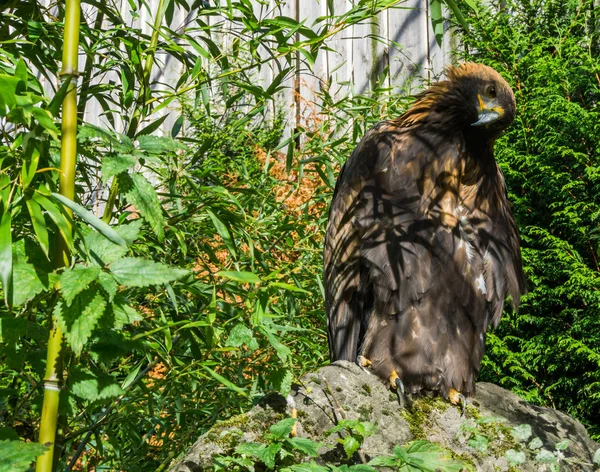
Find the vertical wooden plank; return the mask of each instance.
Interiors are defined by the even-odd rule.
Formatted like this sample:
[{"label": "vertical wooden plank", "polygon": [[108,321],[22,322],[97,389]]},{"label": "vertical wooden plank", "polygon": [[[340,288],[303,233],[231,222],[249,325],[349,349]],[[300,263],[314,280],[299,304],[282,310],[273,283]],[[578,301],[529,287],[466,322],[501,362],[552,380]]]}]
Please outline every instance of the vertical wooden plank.
[{"label": "vertical wooden plank", "polygon": [[392,43],[390,47],[390,73],[392,85],[395,91],[400,92],[412,93],[419,87],[428,66],[428,21],[425,3],[421,0],[409,0],[389,11],[389,35]]}]

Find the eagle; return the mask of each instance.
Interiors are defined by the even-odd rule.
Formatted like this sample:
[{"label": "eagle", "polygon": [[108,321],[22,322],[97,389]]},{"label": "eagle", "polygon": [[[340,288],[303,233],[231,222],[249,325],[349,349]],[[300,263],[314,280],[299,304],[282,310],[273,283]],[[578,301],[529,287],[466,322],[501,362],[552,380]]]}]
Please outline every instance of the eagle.
[{"label": "eagle", "polygon": [[510,299],[515,309],[526,289],[520,250],[520,237],[509,204],[503,175],[494,158],[494,141],[514,119],[516,107],[512,88],[494,69],[482,64],[465,63],[445,68],[446,79],[430,85],[401,117],[379,123],[367,132],[344,165],[338,177],[330,210],[324,248],[324,278],[330,359],[355,361],[388,382],[399,395],[433,392],[464,408],[465,398],[474,395],[476,378],[485,351],[486,331],[499,323],[506,299]]}]

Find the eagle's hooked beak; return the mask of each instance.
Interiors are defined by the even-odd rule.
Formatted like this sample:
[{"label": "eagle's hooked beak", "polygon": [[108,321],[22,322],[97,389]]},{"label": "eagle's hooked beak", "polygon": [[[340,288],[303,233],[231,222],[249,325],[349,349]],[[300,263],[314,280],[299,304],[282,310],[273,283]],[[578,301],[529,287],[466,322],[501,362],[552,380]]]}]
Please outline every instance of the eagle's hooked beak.
[{"label": "eagle's hooked beak", "polygon": [[495,102],[486,103],[480,94],[478,94],[479,107],[478,114],[478,120],[471,125],[474,126],[479,126],[488,125],[495,122],[500,119],[504,116],[504,109],[499,106],[493,106]]}]

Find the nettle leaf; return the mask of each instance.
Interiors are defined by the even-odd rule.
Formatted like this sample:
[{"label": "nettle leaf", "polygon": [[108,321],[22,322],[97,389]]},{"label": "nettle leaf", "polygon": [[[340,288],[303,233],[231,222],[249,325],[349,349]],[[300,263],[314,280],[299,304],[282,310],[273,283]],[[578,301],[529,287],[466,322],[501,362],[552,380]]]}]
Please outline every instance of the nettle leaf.
[{"label": "nettle leaf", "polygon": [[569,445],[570,445],[571,441],[567,439],[564,440],[559,442],[555,444],[555,449],[558,450],[562,451],[568,449]]},{"label": "nettle leaf", "polygon": [[270,431],[272,435],[275,439],[282,439],[288,436],[291,432],[296,422],[296,418],[286,418],[274,424],[270,427]]},{"label": "nettle leaf", "polygon": [[29,263],[19,262],[13,266],[12,280],[13,292],[13,304],[17,306],[21,306],[49,287],[48,278],[47,274],[36,271],[35,266]]},{"label": "nettle leaf", "polygon": [[88,340],[93,330],[102,316],[107,305],[107,301],[97,287],[92,286],[78,294],[69,306],[61,299],[56,305],[53,314],[58,324],[65,334],[65,337],[72,348],[76,355],[80,354],[85,344]]},{"label": "nettle leaf", "polygon": [[180,142],[170,138],[151,135],[139,135],[137,139],[138,148],[145,152],[153,154],[162,154],[170,152],[175,152],[178,150],[184,150],[187,148]]},{"label": "nettle leaf", "polygon": [[258,454],[258,459],[262,461],[267,467],[271,468],[275,468],[275,461],[277,453],[281,450],[283,444],[279,443],[273,443],[269,445]]},{"label": "nettle leaf", "polygon": [[261,331],[269,341],[272,346],[275,350],[277,354],[281,361],[285,363],[287,359],[291,354],[290,349],[279,341],[276,335],[274,335],[268,328],[262,327]]},{"label": "nettle leaf", "polygon": [[358,450],[360,446],[360,442],[352,435],[348,435],[341,440],[339,440],[342,444],[345,452],[348,459],[351,458],[354,453]]},{"label": "nettle leaf", "polygon": [[535,458],[536,461],[544,463],[556,463],[558,462],[557,458],[554,454],[554,453],[550,451],[545,449],[541,449],[537,454]]},{"label": "nettle leaf", "polygon": [[0,472],[15,472],[28,471],[32,462],[40,455],[46,451],[46,447],[37,443],[26,443],[22,441],[2,440],[0,443]]},{"label": "nettle leaf", "polygon": [[105,183],[112,177],[127,171],[132,168],[138,163],[138,159],[134,156],[129,154],[117,154],[119,155],[103,157],[102,161],[101,174],[102,182]]},{"label": "nettle leaf", "polygon": [[92,402],[94,401],[117,397],[125,392],[119,385],[111,375],[101,372],[93,372],[87,369],[75,369],[69,376],[69,381],[71,385],[70,392],[77,397]]},{"label": "nettle leaf", "polygon": [[14,342],[26,333],[27,329],[27,320],[24,318],[14,318],[11,314],[0,316],[0,343],[6,343],[6,344]]},{"label": "nettle leaf", "polygon": [[534,437],[530,442],[528,446],[528,448],[532,450],[539,449],[543,446],[543,444],[542,440],[538,437]]},{"label": "nettle leaf", "polygon": [[407,463],[410,465],[419,465],[422,470],[437,470],[438,468],[447,472],[461,472],[466,465],[463,461],[453,459],[450,452],[433,443],[426,440],[417,440],[412,442],[405,448],[407,455]]},{"label": "nettle leaf", "polygon": [[61,287],[60,290],[67,305],[70,305],[75,297],[77,295],[83,290],[87,288],[91,283],[97,279],[101,271],[99,267],[92,266],[88,267],[80,265],[75,265],[74,267],[66,269],[60,276],[59,279]]},{"label": "nettle leaf", "polygon": [[235,452],[240,455],[258,457],[261,452],[267,447],[262,444],[245,442],[240,444],[235,448]]},{"label": "nettle leaf", "polygon": [[242,345],[246,345],[248,349],[253,351],[259,348],[257,340],[254,337],[252,331],[242,323],[239,323],[232,328],[226,341],[226,346],[237,347],[241,347]]},{"label": "nettle leaf", "polygon": [[488,438],[484,435],[478,434],[474,434],[467,442],[468,445],[478,451],[482,452],[486,452],[488,448],[488,444],[489,442]]},{"label": "nettle leaf", "polygon": [[523,442],[528,440],[532,435],[532,429],[530,425],[526,424],[522,424],[513,428],[512,428],[511,432],[516,441]]},{"label": "nettle leaf", "polygon": [[523,464],[526,462],[526,457],[525,452],[521,451],[517,451],[513,449],[510,449],[506,451],[505,456],[511,466]]},{"label": "nettle leaf", "polygon": [[120,284],[130,287],[143,287],[171,282],[189,274],[189,271],[146,259],[130,257],[126,257],[119,260],[110,265],[110,270]]},{"label": "nettle leaf", "polygon": [[127,201],[132,205],[149,224],[155,234],[161,242],[164,238],[164,234],[165,220],[160,202],[153,186],[141,173],[135,173],[131,174],[119,174],[119,183]]},{"label": "nettle leaf", "polygon": [[136,310],[127,304],[123,302],[118,302],[111,306],[114,316],[114,329],[120,330],[124,325],[131,324],[135,322],[143,321],[143,316]]},{"label": "nettle leaf", "polygon": [[321,444],[313,441],[307,438],[292,437],[286,440],[293,448],[311,457],[318,457],[318,451],[321,446]]},{"label": "nettle leaf", "polygon": [[269,376],[273,385],[273,389],[280,392],[284,396],[288,395],[291,389],[293,379],[293,375],[291,370],[286,368],[282,368],[277,370]]},{"label": "nettle leaf", "polygon": [[108,272],[100,271],[98,278],[98,282],[100,286],[104,289],[108,296],[109,302],[112,302],[118,290],[118,284],[115,280],[112,274],[106,273]]}]

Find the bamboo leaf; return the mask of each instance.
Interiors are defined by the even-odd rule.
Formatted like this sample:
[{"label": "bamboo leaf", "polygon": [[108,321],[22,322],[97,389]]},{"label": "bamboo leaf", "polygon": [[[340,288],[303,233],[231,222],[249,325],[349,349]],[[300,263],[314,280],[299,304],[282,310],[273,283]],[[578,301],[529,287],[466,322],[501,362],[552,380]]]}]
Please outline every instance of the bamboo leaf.
[{"label": "bamboo leaf", "polygon": [[3,207],[3,212],[0,218],[0,278],[3,288],[5,304],[8,306],[12,305],[12,289],[11,285],[13,266],[12,243],[11,224],[11,214],[6,202],[0,202]]},{"label": "bamboo leaf", "polygon": [[216,273],[217,276],[221,276],[240,283],[257,284],[261,281],[259,277],[255,274],[251,272],[245,271],[220,271]]},{"label": "bamboo leaf", "polygon": [[30,215],[33,228],[40,246],[48,259],[49,256],[49,241],[48,232],[45,219],[40,206],[35,200],[29,198],[25,200]]},{"label": "bamboo leaf", "polygon": [[224,377],[217,373],[212,369],[205,365],[201,366],[214,378],[218,381],[224,386],[240,394],[247,395],[246,389],[239,387]]},{"label": "bamboo leaf", "polygon": [[101,220],[92,213],[77,203],[62,195],[57,193],[50,194],[57,200],[70,209],[104,236],[111,241],[116,244],[124,246],[127,246],[126,242],[113,228]]},{"label": "bamboo leaf", "polygon": [[430,0],[430,12],[431,22],[437,44],[441,47],[442,43],[443,35],[443,23],[442,4],[441,0]]}]

